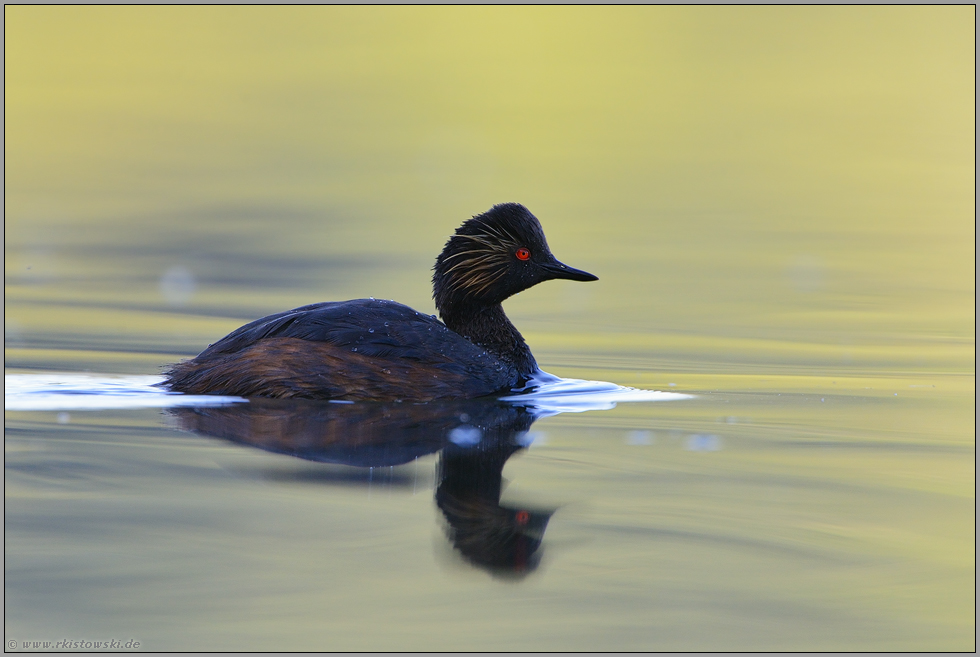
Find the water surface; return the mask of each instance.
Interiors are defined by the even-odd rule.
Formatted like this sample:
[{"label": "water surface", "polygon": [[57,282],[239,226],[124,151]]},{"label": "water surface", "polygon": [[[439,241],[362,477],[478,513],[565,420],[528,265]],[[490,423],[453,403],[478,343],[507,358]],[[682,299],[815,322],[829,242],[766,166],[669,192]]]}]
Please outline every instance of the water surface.
[{"label": "water surface", "polygon": [[[5,372],[35,406],[5,410],[5,640],[138,640],[148,650],[969,650],[975,649],[974,7],[250,8],[36,7],[5,7]],[[548,282],[505,302],[543,368],[557,376],[690,396],[667,401],[564,398],[404,407],[324,404],[133,402],[169,363],[195,354],[244,322],[305,303],[376,296],[434,313],[428,284],[434,257],[459,222],[501,201],[522,201],[541,219],[556,257],[601,277],[596,283]],[[37,398],[51,384],[74,390],[74,404]]]}]

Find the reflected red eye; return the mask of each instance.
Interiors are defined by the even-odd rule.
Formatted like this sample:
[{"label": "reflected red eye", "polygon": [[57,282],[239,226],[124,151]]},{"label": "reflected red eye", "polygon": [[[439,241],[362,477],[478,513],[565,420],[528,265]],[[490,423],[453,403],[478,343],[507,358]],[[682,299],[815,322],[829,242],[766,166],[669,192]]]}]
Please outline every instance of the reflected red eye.
[{"label": "reflected red eye", "polygon": [[522,525],[527,524],[530,518],[530,514],[525,510],[521,510],[516,513],[515,519],[518,525]]},{"label": "reflected red eye", "polygon": [[531,254],[529,250],[525,248],[520,248],[515,252],[516,257],[520,260],[525,261],[529,259]]}]

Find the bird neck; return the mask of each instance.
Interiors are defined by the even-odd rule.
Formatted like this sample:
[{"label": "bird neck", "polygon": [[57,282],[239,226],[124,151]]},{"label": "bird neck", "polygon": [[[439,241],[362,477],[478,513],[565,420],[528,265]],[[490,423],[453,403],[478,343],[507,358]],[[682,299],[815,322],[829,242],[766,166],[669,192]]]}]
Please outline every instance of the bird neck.
[{"label": "bird neck", "polygon": [[448,328],[497,356],[503,360],[513,364],[521,375],[527,376],[537,370],[537,364],[522,336],[505,314],[501,304],[488,306],[473,306],[462,308],[452,307],[440,308],[440,315]]}]

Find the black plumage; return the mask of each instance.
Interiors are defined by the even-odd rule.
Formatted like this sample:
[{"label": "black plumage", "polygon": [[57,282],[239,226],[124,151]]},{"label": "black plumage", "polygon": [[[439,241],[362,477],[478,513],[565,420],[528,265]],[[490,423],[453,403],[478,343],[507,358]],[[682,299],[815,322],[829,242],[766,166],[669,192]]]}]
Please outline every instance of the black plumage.
[{"label": "black plumage", "polygon": [[500,205],[465,222],[449,240],[434,266],[433,295],[443,321],[392,301],[368,299],[313,304],[259,319],[243,326],[212,345],[195,358],[175,365],[168,371],[166,384],[171,390],[201,394],[363,400],[427,400],[478,397],[520,386],[538,367],[521,335],[505,315],[500,302],[518,292],[548,279],[597,280],[593,275],[564,266],[551,255],[539,222],[525,207],[513,203]]}]

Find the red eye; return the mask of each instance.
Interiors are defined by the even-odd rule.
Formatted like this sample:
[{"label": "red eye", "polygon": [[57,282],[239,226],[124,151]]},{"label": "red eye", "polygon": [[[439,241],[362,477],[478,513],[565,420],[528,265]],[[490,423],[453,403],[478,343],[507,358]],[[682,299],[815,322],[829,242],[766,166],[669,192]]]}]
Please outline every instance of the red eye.
[{"label": "red eye", "polygon": [[516,513],[515,519],[518,525],[526,525],[530,518],[530,514],[525,510],[521,510]]},{"label": "red eye", "polygon": [[520,260],[525,261],[529,259],[531,254],[529,250],[525,248],[520,248],[515,252],[516,257]]}]

